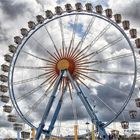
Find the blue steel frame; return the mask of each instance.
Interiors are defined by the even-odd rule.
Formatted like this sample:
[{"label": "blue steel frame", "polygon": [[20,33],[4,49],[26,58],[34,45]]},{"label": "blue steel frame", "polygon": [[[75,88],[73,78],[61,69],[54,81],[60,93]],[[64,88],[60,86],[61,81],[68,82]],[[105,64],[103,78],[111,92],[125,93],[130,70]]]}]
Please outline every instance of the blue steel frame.
[{"label": "blue steel frame", "polygon": [[80,85],[76,82],[78,81],[74,80],[69,72],[70,71],[67,71],[67,75],[72,84],[76,90],[77,92],[77,94],[81,100],[87,111],[91,119],[92,123],[94,123],[96,125],[97,129],[98,130],[100,135],[103,139],[104,140],[109,140],[109,139],[104,127],[103,128],[104,124],[100,121],[99,121],[90,103],[84,93],[80,87]]},{"label": "blue steel frame", "polygon": [[[95,113],[92,108],[92,107],[84,93],[80,87],[80,85],[75,81],[77,80],[74,80],[68,70],[64,70],[60,73],[60,75],[58,79],[58,80],[55,85],[54,90],[47,105],[46,109],[41,122],[37,130],[36,138],[34,139],[39,140],[40,137],[42,133],[42,131],[45,125],[45,122],[48,116],[50,110],[54,101],[55,96],[57,92],[58,87],[61,82],[63,75],[64,72],[66,71],[67,73],[67,77],[70,81],[75,89],[77,93],[77,94],[81,100],[86,109],[88,113],[91,118],[92,123],[94,123],[96,125],[97,129],[98,130],[101,137],[105,140],[109,140],[109,139],[104,127],[103,126],[104,124],[100,121],[98,119]],[[67,84],[66,83],[64,90],[63,88],[62,94],[60,98],[55,111],[53,116],[49,127],[45,134],[48,139],[51,135],[51,133],[54,127],[54,125],[58,116],[59,112],[61,108],[63,97],[64,93],[65,93],[67,88]]]},{"label": "blue steel frame", "polygon": [[[27,118],[25,118],[16,101],[15,95],[14,93],[13,82],[13,78],[14,68],[19,55],[22,50],[22,49],[26,43],[32,36],[32,35],[42,27],[52,21],[58,19],[62,17],[74,15],[81,15],[94,16],[99,18],[108,22],[119,30],[127,41],[129,45],[133,55],[134,63],[134,76],[132,86],[129,94],[128,95],[128,96],[120,110],[116,113],[118,114],[108,122],[105,124],[103,124],[102,128],[104,128],[110,124],[112,122],[119,116],[126,106],[130,99],[134,90],[136,81],[137,72],[136,59],[133,47],[128,37],[122,28],[118,25],[112,20],[103,15],[101,15],[95,12],[87,13],[87,11],[78,12],[74,10],[70,13],[66,13],[65,11],[62,15],[53,15],[55,16],[51,19],[46,19],[43,24],[38,24],[35,29],[36,30],[30,30],[28,37],[24,37],[22,40],[22,44],[17,47],[17,50],[13,57],[12,61],[10,65],[10,69],[8,75],[9,81],[8,79],[8,84],[10,97],[12,101],[12,103],[20,117],[29,125],[37,129]],[[42,130],[44,134],[45,132],[46,134],[46,130]]]},{"label": "blue steel frame", "polygon": [[22,131],[18,130],[17,131],[17,140],[20,140],[20,132]]},{"label": "blue steel frame", "polygon": [[45,128],[45,123],[49,113],[54,100],[59,86],[63,77],[64,71],[62,71],[57,79],[56,83],[55,84],[54,89],[48,103],[43,116],[42,119],[42,120],[38,128],[37,127],[36,140],[40,140],[39,139],[42,133],[44,126]]},{"label": "blue steel frame", "polygon": [[61,108],[63,100],[63,97],[67,89],[68,84],[66,82],[66,84],[62,92],[62,94],[60,98],[57,106],[53,116],[51,122],[47,131],[45,135],[47,139],[48,138],[52,135],[51,134],[52,130],[54,129],[54,125],[55,123]]}]

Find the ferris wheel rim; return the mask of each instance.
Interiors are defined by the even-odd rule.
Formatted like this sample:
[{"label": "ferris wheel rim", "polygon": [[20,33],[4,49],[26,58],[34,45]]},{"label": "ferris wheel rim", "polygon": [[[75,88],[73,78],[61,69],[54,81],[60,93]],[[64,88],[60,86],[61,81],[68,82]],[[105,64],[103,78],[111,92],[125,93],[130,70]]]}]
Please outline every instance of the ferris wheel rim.
[{"label": "ferris wheel rim", "polygon": [[31,38],[34,33],[36,32],[42,27],[50,22],[51,22],[58,19],[62,17],[74,15],[78,14],[79,15],[94,16],[106,21],[112,25],[119,30],[122,35],[124,36],[130,47],[133,55],[134,63],[134,74],[133,83],[131,88],[130,93],[129,93],[127,98],[123,104],[123,105],[119,111],[119,113],[117,110],[117,115],[108,122],[104,124],[104,127],[106,127],[114,121],[122,112],[128,103],[133,93],[135,87],[137,74],[136,58],[133,47],[129,38],[126,34],[123,29],[112,20],[103,15],[97,14],[96,12],[88,13],[86,11],[78,12],[73,11],[72,13],[64,13],[61,15],[57,15],[55,18],[55,16],[51,19],[45,19],[44,23],[40,25],[41,24],[36,25],[36,28],[32,31],[31,29],[28,36],[23,38],[22,40],[25,40],[21,43],[23,44],[18,45],[17,50],[13,57],[12,61],[10,65],[10,70],[8,74],[8,84],[10,97],[15,108],[18,113],[23,120],[27,122],[30,126],[36,128],[26,117],[25,118],[21,110],[16,101],[16,100],[13,87],[13,77],[14,67],[19,56],[20,52],[29,38]]}]

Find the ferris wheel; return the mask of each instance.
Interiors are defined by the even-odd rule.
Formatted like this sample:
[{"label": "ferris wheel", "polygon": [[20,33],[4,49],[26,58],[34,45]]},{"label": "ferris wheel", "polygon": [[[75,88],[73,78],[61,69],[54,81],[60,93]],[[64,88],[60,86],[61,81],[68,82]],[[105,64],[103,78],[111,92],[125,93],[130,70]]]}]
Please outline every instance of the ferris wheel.
[{"label": "ferris wheel", "polygon": [[[45,17],[41,15],[36,16],[37,24],[33,21],[28,21],[28,26],[29,30],[25,28],[21,29],[21,36],[15,36],[14,39],[15,44],[8,47],[11,54],[6,54],[5,59],[8,64],[2,65],[2,69],[5,73],[0,75],[0,79],[3,83],[0,88],[3,92],[7,91],[7,87],[4,83],[9,82],[8,83],[8,87],[13,105],[20,117],[28,124],[37,131],[36,138],[38,140],[43,132],[46,137],[61,135],[65,136],[73,134],[73,125],[76,131],[78,126],[80,131],[76,132],[80,135],[84,134],[83,126],[89,118],[93,124],[95,124],[100,136],[104,139],[108,140],[108,137],[105,128],[117,118],[125,108],[131,97],[135,87],[137,74],[137,69],[135,53],[136,48],[140,47],[140,39],[138,38],[136,29],[130,28],[130,22],[127,20],[122,20],[121,14],[113,14],[112,10],[110,9],[103,10],[102,6],[100,5],[93,7],[91,3],[87,3],[84,8],[81,3],[76,3],[74,9],[71,4],[65,4],[65,10],[58,6],[55,7],[55,13],[49,10],[45,11]],[[8,75],[4,74],[8,71]],[[136,46],[135,48],[134,42],[135,41]]]}]

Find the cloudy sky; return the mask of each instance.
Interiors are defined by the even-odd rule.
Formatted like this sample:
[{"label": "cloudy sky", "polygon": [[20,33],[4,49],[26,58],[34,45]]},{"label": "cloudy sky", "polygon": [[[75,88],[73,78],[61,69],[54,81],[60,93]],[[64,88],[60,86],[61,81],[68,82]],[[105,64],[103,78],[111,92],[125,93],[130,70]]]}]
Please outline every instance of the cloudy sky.
[{"label": "cloudy sky", "polygon": [[[52,1],[46,0],[0,0],[0,64],[3,64],[4,62],[3,56],[8,53],[8,45],[13,44],[13,37],[20,34],[20,29],[23,27],[28,28],[27,22],[31,20],[35,21],[35,16],[41,14],[45,16],[45,11],[48,9],[54,11],[54,7],[61,3],[63,8],[66,3],[70,3],[74,6],[77,0],[56,0]],[[90,100],[91,104],[96,104],[96,108],[99,119],[105,122],[110,121],[119,110],[123,104],[130,90],[132,85],[132,81],[134,77],[131,75],[103,75],[94,73],[96,74],[88,74],[91,76],[97,79],[97,80],[101,79],[102,86],[89,80],[85,80],[90,89],[89,91],[83,84],[82,86],[84,91],[90,93],[86,96],[88,96],[94,100]],[[14,85],[16,98],[19,99],[18,104],[23,112],[31,122],[37,125],[44,109],[44,105],[49,101],[47,97],[44,101],[42,98],[42,102],[37,110],[33,110],[33,113],[29,113],[30,108],[35,104],[41,96],[39,95],[45,92],[46,88],[42,87],[39,91],[40,94],[35,93],[34,96],[30,96],[24,100],[20,99],[24,94],[29,92],[35,88],[41,83],[44,81],[44,77],[37,81],[33,81],[29,84],[27,83],[22,85],[20,84]],[[16,63],[16,66],[29,66],[34,67],[34,62],[39,66],[44,66],[46,62],[43,62],[25,54],[24,51],[38,55],[42,58],[46,58],[46,54],[42,48],[38,46],[40,45],[45,46],[47,43],[47,48],[50,52],[54,52],[54,47],[52,50],[52,43],[46,31],[42,28],[32,36],[26,44]],[[114,0],[87,0],[94,5],[101,4],[105,8],[111,7],[114,13],[121,13],[124,20],[130,20],[131,28],[136,28],[138,32],[138,35],[140,35],[140,28],[139,24],[140,20],[140,0],[123,0],[125,1],[117,0],[114,4]],[[113,63],[101,64],[102,65],[90,66],[93,68],[110,71],[128,72],[132,73],[134,64],[132,55],[130,57],[122,59]],[[102,53],[94,58],[93,60],[104,60],[111,57],[122,55],[126,53],[130,53],[131,51],[126,41],[122,40],[112,48],[107,49],[104,53]],[[99,46],[104,46],[117,39],[123,36],[113,27],[109,27],[108,31],[106,32],[100,40],[96,42],[95,46],[95,50],[91,48],[91,52],[98,51]],[[62,110],[63,110],[59,116],[59,120],[63,120],[61,125],[68,125],[70,121],[72,125],[73,115],[72,107],[70,99],[68,95],[65,96],[64,106],[62,106]],[[83,45],[84,46],[88,45],[92,41],[93,33],[94,35],[94,40],[98,34],[107,26],[107,22],[97,19],[96,18],[92,28]],[[86,16],[79,16],[78,24],[77,29],[75,35],[75,45],[79,42],[83,35],[92,17]],[[140,115],[139,111],[136,107],[134,102],[134,98],[138,97],[139,90],[136,88],[133,96],[128,105],[124,111],[116,121],[126,120],[130,121],[134,121],[138,124],[140,120],[139,116],[136,120],[131,120],[128,113],[129,109],[133,109],[138,111],[138,116]],[[15,134],[12,130],[12,125],[8,123],[6,118],[7,114],[0,112],[0,137],[12,136],[11,135],[15,136]],[[58,48],[61,48],[61,33],[58,20],[49,23],[46,27],[51,34]],[[75,16],[63,18],[63,23],[65,38],[65,44],[68,45],[69,44],[74,24]],[[14,76],[14,82],[32,78],[43,73],[41,71],[22,70],[22,75],[21,73],[21,69],[15,69],[16,76]],[[73,96],[78,116],[78,120],[84,122],[89,120],[87,113],[82,104],[75,94]],[[120,125],[116,123],[109,127],[109,129],[114,127],[120,129]],[[48,120],[49,121],[55,108],[56,104],[54,104],[53,108],[50,113]],[[130,129],[138,129],[137,125],[130,124],[132,125]],[[82,0],[80,1],[83,5],[88,1]],[[2,110],[3,103],[0,103],[1,105],[0,110]],[[84,131],[83,125],[80,131]],[[60,97],[58,93],[57,102]],[[139,86],[139,82],[137,82],[137,87]],[[58,120],[58,123],[56,127],[60,125]],[[67,130],[61,130],[64,131],[69,131],[67,127]],[[90,51],[85,53],[90,54]],[[132,45],[134,42],[132,39]],[[0,70],[1,74],[3,72]],[[19,94],[19,90],[20,92],[20,97]]]}]

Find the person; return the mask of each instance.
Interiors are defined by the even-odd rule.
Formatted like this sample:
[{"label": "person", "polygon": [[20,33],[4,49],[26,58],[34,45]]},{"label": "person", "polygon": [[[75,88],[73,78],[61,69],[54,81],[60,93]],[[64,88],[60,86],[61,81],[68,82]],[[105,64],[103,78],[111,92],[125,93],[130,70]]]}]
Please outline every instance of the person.
[{"label": "person", "polygon": [[113,140],[113,135],[109,134],[109,140]]}]

